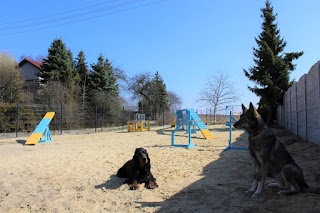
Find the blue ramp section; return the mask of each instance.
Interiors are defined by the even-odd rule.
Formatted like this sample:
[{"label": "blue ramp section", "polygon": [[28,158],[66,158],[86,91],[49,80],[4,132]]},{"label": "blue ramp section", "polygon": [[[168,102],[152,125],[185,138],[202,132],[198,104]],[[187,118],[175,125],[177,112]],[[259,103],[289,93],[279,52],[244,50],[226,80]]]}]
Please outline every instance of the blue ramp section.
[{"label": "blue ramp section", "polygon": [[207,139],[214,139],[214,137],[210,131],[208,130],[207,126],[206,126],[198,115],[193,109],[189,109],[190,113],[191,120],[192,119],[195,123],[195,124],[199,129],[203,136]]}]

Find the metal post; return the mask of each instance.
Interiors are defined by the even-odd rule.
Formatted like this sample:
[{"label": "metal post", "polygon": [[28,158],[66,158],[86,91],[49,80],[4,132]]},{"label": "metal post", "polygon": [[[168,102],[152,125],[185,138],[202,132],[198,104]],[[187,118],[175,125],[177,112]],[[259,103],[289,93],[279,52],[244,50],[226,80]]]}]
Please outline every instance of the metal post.
[{"label": "metal post", "polygon": [[229,129],[230,127],[229,132],[229,147],[232,148],[232,111],[230,111],[230,121],[229,119],[230,124]]},{"label": "metal post", "polygon": [[188,139],[188,147],[192,144],[191,133],[191,129],[192,121],[191,120],[187,120],[187,125]]},{"label": "metal post", "polygon": [[18,137],[19,125],[19,103],[17,103],[17,108],[15,109],[17,109],[16,124],[16,137]]},{"label": "metal post", "polygon": [[164,113],[164,105],[163,107],[163,127],[165,122]]},{"label": "metal post", "polygon": [[207,107],[206,109],[206,126],[207,124]]},{"label": "metal post", "polygon": [[95,116],[95,132],[97,132],[97,109],[98,109],[96,105]]},{"label": "metal post", "polygon": [[60,113],[60,134],[62,134],[63,128],[63,107],[61,102]]},{"label": "metal post", "polygon": [[123,106],[122,120],[123,131],[124,130],[124,126],[125,120],[124,122],[125,113],[124,115],[125,111],[125,107]]},{"label": "metal post", "polygon": [[100,127],[101,131],[103,131],[103,127],[105,124],[105,111],[104,106],[100,111]]}]

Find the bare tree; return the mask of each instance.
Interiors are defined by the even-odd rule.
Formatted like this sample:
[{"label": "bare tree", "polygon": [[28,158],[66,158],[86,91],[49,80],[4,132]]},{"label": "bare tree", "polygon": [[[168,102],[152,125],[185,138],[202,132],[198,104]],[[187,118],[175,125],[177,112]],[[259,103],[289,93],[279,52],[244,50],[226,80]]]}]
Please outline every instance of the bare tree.
[{"label": "bare tree", "polygon": [[22,89],[23,85],[23,80],[21,72],[17,63],[11,55],[4,53],[0,53],[0,100],[7,103],[12,103],[19,100],[19,95]]},{"label": "bare tree", "polygon": [[217,113],[218,111],[223,110],[226,105],[234,102],[238,100],[239,96],[237,92],[234,88],[232,82],[230,82],[229,77],[227,74],[223,73],[219,73],[216,75],[210,76],[207,81],[206,84],[205,88],[201,89],[200,97],[197,101],[209,106],[209,107],[213,109],[214,123],[216,123],[216,119]]},{"label": "bare tree", "polygon": [[171,91],[168,91],[168,105],[170,109],[170,111],[174,112],[178,110],[181,106],[182,102],[181,98],[175,93]]},{"label": "bare tree", "polygon": [[146,84],[148,84],[151,80],[151,74],[149,73],[141,73],[143,74],[138,74],[134,76],[131,78],[128,86],[129,90],[131,90],[134,96],[134,98],[140,100],[142,96],[143,97],[147,96]]},{"label": "bare tree", "polygon": [[147,72],[145,73],[138,74],[132,77],[129,82],[128,88],[133,94],[133,100],[137,100],[140,104],[140,106],[142,109],[143,112],[144,110],[144,108],[148,105],[146,104],[150,101],[149,98],[149,87],[151,80],[151,73]]},{"label": "bare tree", "polygon": [[163,111],[169,107],[168,92],[165,84],[161,76],[158,71],[153,76],[149,73],[144,73],[136,75],[132,77],[129,83],[129,89],[133,94],[135,99],[139,99],[138,106],[139,110],[146,114],[147,116],[151,116],[155,120]]}]

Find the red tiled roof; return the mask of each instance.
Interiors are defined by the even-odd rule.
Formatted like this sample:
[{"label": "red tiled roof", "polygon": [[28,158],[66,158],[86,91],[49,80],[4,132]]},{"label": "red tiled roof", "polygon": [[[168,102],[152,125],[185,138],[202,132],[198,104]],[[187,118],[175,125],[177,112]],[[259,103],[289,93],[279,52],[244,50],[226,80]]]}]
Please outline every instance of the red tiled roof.
[{"label": "red tiled roof", "polygon": [[42,63],[42,62],[37,61],[30,59],[25,58],[19,63],[19,67],[23,65],[24,63],[28,62],[35,66],[36,67],[40,69],[40,67]]}]

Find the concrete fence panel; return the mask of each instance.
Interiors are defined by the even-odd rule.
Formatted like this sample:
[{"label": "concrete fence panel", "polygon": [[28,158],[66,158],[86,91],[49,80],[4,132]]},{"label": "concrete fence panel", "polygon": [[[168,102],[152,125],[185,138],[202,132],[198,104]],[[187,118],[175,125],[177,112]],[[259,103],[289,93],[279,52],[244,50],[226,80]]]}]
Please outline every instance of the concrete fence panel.
[{"label": "concrete fence panel", "polygon": [[277,110],[277,119],[278,123],[280,126],[284,126],[284,106],[279,106]]},{"label": "concrete fence panel", "polygon": [[285,106],[285,124],[286,130],[287,128],[290,132],[291,130],[291,114],[290,97],[290,90],[288,90],[287,92],[286,90],[284,102]]},{"label": "concrete fence panel", "polygon": [[307,140],[307,129],[306,106],[306,74],[299,79],[299,80],[297,84],[297,110],[298,116],[297,114],[298,122],[298,130],[297,135],[301,136],[304,140]]},{"label": "concrete fence panel", "polygon": [[307,140],[312,141],[310,142],[315,142],[320,140],[320,125],[319,121],[320,119],[319,115],[320,109],[320,87],[319,83],[320,79],[319,72],[319,63],[316,63],[316,64],[312,66],[306,78],[306,94],[307,116]]},{"label": "concrete fence panel", "polygon": [[298,126],[297,109],[297,83],[295,83],[289,88],[290,92],[290,98],[291,118],[291,132],[293,132],[295,134],[299,133],[298,132]]},{"label": "concrete fence panel", "polygon": [[304,139],[310,142],[315,143],[320,143],[320,61],[312,66],[308,73],[302,76],[297,83],[295,83],[288,89],[284,95],[283,100],[283,106],[279,106],[278,111],[278,124],[282,126],[288,130],[300,136]]}]

